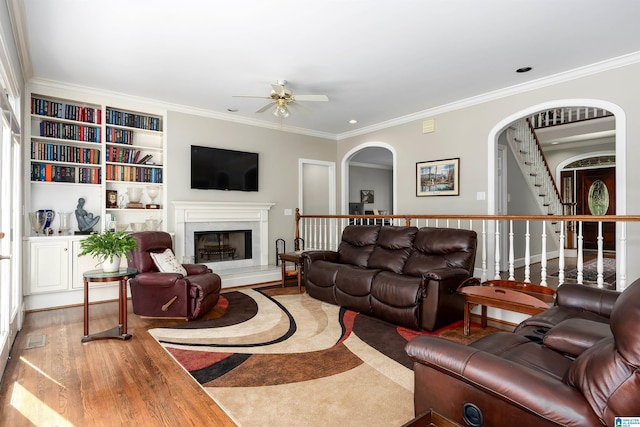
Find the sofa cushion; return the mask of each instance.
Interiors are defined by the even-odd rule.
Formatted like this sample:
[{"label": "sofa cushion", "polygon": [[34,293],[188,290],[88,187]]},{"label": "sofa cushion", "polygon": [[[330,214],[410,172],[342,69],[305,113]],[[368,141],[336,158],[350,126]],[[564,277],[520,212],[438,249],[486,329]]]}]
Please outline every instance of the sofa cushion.
[{"label": "sofa cushion", "polygon": [[414,227],[386,226],[381,228],[378,236],[377,243],[368,261],[368,268],[375,268],[389,271],[401,274],[405,263],[412,251],[413,241],[418,229]]},{"label": "sofa cushion", "polygon": [[434,269],[441,268],[462,268],[472,274],[475,260],[475,254],[477,242],[477,235],[475,231],[469,230],[429,227],[423,227],[417,231],[413,244],[414,250],[406,262],[402,273],[414,276],[420,276]]},{"label": "sofa cushion", "polygon": [[379,270],[365,269],[349,266],[343,266],[337,273],[335,281],[336,286],[335,291],[336,301],[340,306],[368,314],[371,310],[370,299],[371,288],[374,277],[378,274]]},{"label": "sofa cushion", "polygon": [[338,261],[342,264],[349,264],[360,267],[367,267],[369,258],[373,250],[377,240],[379,232],[381,227],[377,225],[372,226],[348,226],[343,230],[341,242],[338,248]]},{"label": "sofa cushion", "polygon": [[421,329],[420,328],[419,310],[421,298],[423,297],[422,278],[396,274],[391,272],[381,271],[374,279],[371,290],[371,305],[373,314],[389,322],[417,330]]}]

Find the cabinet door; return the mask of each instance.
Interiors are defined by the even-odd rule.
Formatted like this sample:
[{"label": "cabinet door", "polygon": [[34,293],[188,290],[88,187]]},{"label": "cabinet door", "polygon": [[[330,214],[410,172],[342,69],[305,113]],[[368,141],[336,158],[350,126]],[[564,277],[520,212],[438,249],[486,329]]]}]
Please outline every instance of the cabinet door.
[{"label": "cabinet door", "polygon": [[28,292],[31,294],[67,290],[69,286],[70,257],[69,244],[68,240],[30,241],[29,266],[30,264]]},{"label": "cabinet door", "polygon": [[83,273],[87,271],[101,268],[98,260],[92,256],[86,255],[78,258],[77,254],[81,252],[80,244],[81,240],[74,240],[71,242],[72,246],[72,280],[71,285],[72,289],[83,289],[84,284],[83,281]]}]

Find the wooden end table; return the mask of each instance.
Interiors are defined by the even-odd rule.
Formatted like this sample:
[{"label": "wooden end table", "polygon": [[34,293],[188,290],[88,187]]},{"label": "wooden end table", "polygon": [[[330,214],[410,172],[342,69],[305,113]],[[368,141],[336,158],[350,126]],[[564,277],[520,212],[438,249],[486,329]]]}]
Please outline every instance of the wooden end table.
[{"label": "wooden end table", "polygon": [[[99,339],[115,339],[128,340],[133,336],[127,333],[127,283],[129,278],[135,276],[138,271],[134,268],[122,268],[115,272],[106,273],[101,270],[92,270],[83,273],[84,289],[84,335],[81,340],[82,343]],[[105,331],[89,335],[89,300],[88,298],[90,282],[114,282],[119,281],[119,291],[118,306],[119,324],[113,328]]]},{"label": "wooden end table", "polygon": [[[296,251],[294,252],[290,252],[279,254],[279,258],[281,262],[282,274],[282,287],[285,288],[285,278],[295,275],[297,276],[297,281],[299,292],[301,292],[303,266],[302,251]],[[292,262],[295,266],[295,270],[286,271],[286,262]]]},{"label": "wooden end table", "polygon": [[492,280],[481,283],[477,280],[465,281],[458,289],[458,293],[464,297],[464,335],[470,336],[470,309],[477,304],[481,305],[481,328],[487,328],[487,306],[532,315],[539,313],[549,308],[554,303],[556,291],[547,287],[524,282],[508,280]]}]

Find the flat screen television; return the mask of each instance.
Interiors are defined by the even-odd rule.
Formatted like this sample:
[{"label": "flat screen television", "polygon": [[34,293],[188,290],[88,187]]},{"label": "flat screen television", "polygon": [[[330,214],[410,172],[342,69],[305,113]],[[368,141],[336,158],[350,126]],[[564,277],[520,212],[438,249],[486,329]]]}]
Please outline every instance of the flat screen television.
[{"label": "flat screen television", "polygon": [[217,148],[191,145],[191,189],[210,189],[234,191],[258,191],[258,154],[254,153]]}]

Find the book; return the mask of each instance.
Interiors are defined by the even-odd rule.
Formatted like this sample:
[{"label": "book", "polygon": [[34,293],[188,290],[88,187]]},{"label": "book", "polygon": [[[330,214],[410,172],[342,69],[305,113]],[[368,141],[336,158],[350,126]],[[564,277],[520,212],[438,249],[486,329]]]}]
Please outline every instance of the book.
[{"label": "book", "polygon": [[153,157],[151,154],[148,154],[143,157],[136,163],[140,164],[144,164]]}]

